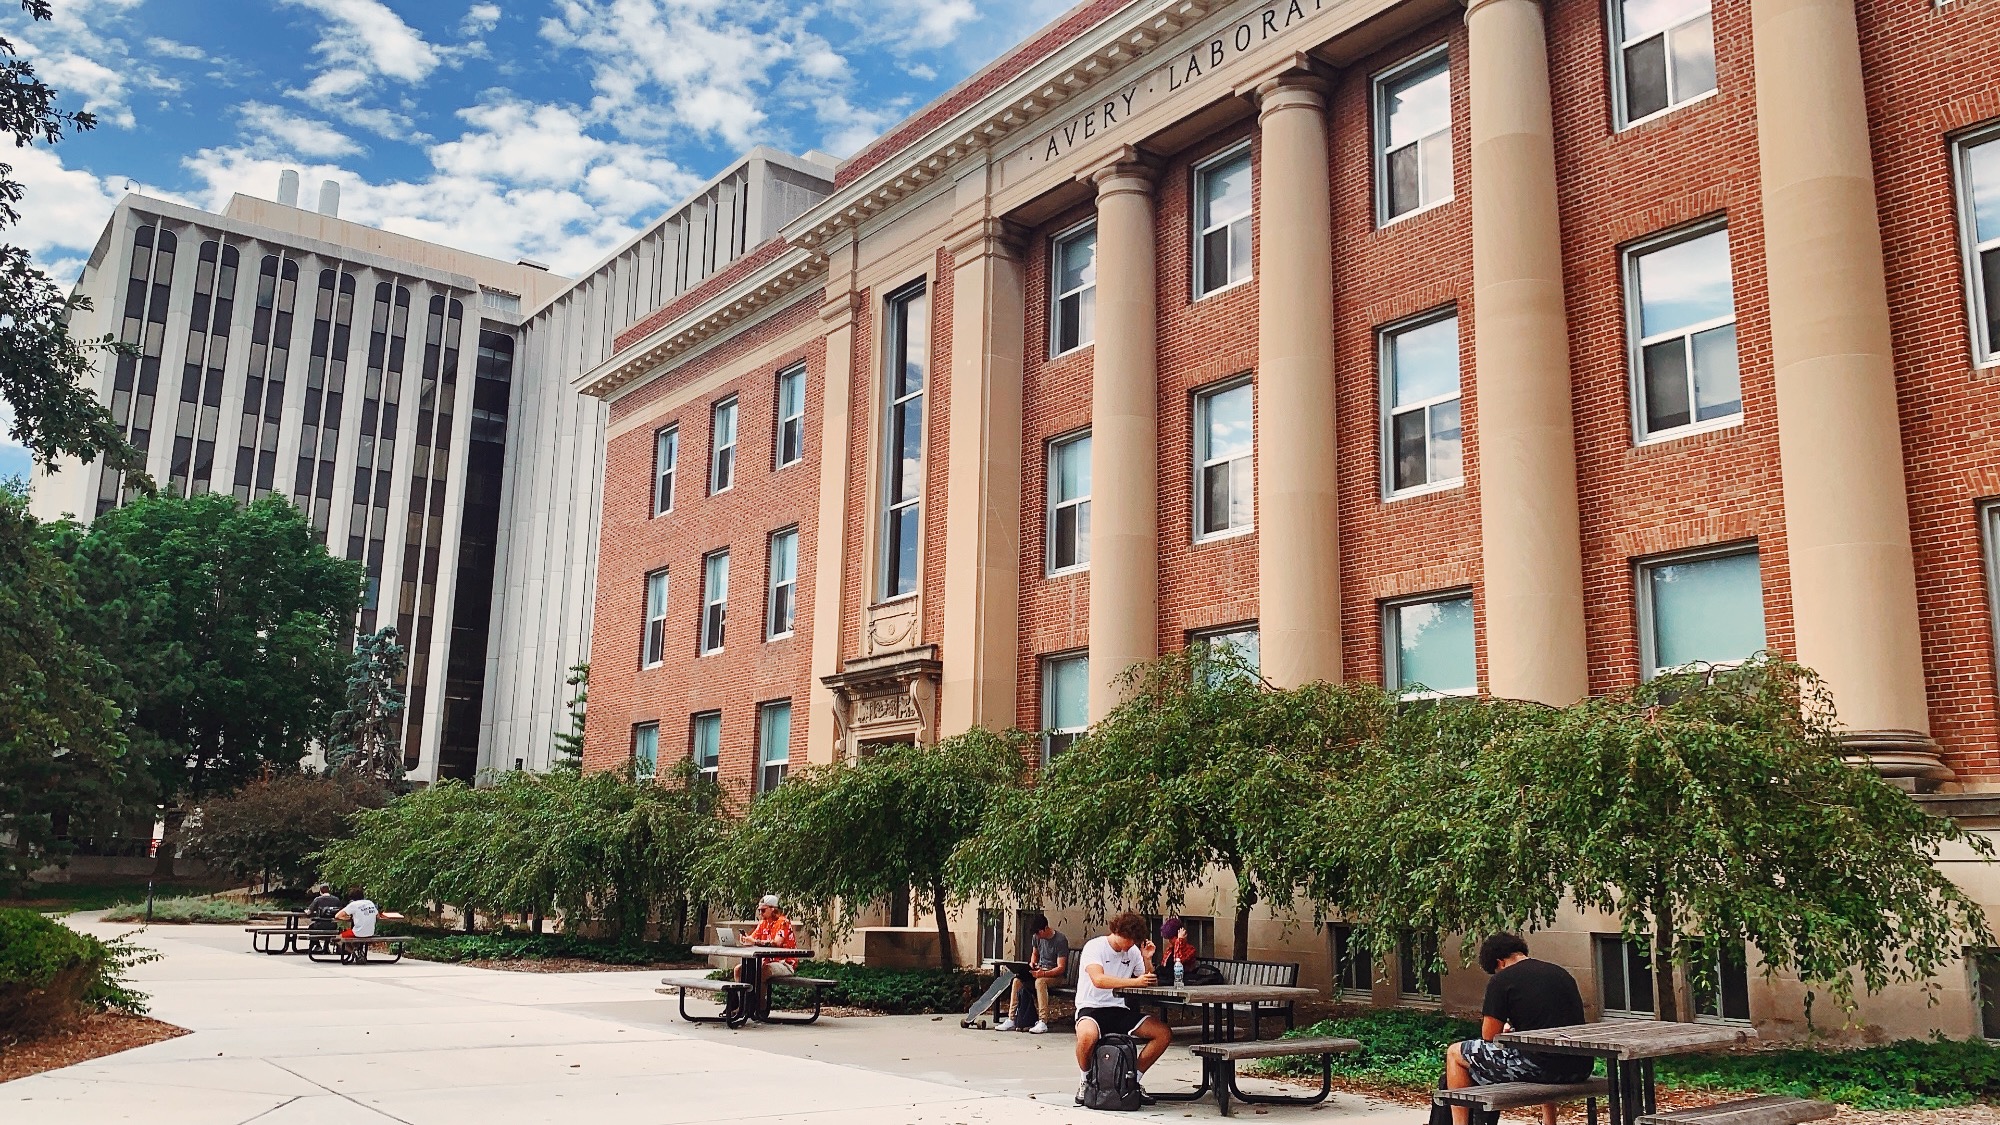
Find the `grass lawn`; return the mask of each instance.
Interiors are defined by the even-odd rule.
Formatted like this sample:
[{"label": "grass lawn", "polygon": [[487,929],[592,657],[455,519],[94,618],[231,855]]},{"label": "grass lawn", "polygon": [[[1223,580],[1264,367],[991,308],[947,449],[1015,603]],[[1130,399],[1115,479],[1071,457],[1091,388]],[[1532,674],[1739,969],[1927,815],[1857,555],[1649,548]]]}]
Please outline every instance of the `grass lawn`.
[{"label": "grass lawn", "polygon": [[[121,879],[113,881],[36,884],[23,899],[0,899],[0,906],[25,907],[45,912],[69,912],[104,909],[122,903],[145,903],[148,883],[144,880]],[[155,882],[155,899],[213,893],[239,884],[227,879],[190,878]]]}]

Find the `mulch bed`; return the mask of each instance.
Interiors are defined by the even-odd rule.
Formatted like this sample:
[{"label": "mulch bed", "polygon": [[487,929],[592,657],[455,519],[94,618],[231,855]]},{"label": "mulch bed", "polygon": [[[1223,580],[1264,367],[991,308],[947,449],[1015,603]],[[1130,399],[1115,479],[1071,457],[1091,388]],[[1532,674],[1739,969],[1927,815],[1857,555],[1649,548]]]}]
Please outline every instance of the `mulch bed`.
[{"label": "mulch bed", "polygon": [[452,963],[474,968],[523,973],[635,972],[666,970],[708,968],[707,962],[662,962],[639,965],[615,965],[574,958],[543,958],[539,959],[476,959]]},{"label": "mulch bed", "polygon": [[118,1013],[97,1013],[89,1016],[69,1031],[19,1043],[0,1050],[0,1082],[72,1065],[187,1034],[187,1029],[149,1018]]}]

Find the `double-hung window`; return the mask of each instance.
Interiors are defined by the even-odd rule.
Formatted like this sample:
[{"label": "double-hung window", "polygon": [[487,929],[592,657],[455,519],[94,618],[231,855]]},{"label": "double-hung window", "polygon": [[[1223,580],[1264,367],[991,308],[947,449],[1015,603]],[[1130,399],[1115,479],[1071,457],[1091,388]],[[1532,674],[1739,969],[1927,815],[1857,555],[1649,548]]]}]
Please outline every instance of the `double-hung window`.
[{"label": "double-hung window", "polygon": [[881,545],[881,596],[885,600],[915,593],[918,585],[925,419],[924,404],[928,358],[928,318],[926,292],[921,282],[890,297],[887,302],[885,391],[887,399],[884,474],[884,524]]},{"label": "double-hung window", "polygon": [[1593,939],[1599,986],[1600,1010],[1605,1017],[1652,1018],[1656,1014],[1654,976],[1649,947],[1620,935],[1596,935]]},{"label": "double-hung window", "polygon": [[763,704],[758,710],[758,743],[759,765],[757,792],[761,794],[770,792],[782,784],[788,771],[791,727],[791,702],[787,700]]},{"label": "double-hung window", "polygon": [[1454,195],[1451,125],[1451,94],[1448,56],[1442,48],[1379,76],[1375,81],[1378,224],[1384,225],[1403,216],[1449,201]]},{"label": "double-hung window", "polygon": [[1252,179],[1250,149],[1246,146],[1195,168],[1196,232],[1194,255],[1195,298],[1200,298],[1248,279],[1252,272],[1251,249]]},{"label": "double-hung window", "polygon": [[794,527],[773,533],[769,542],[769,588],[767,602],[767,640],[790,636],[795,629],[798,538],[798,529]]},{"label": "double-hung window", "polygon": [[700,652],[704,655],[720,651],[724,648],[729,566],[729,551],[724,550],[711,553],[704,558],[703,606],[701,621]]},{"label": "double-hung window", "polygon": [[1355,926],[1343,923],[1329,925],[1336,988],[1341,998],[1366,999],[1372,995],[1374,983],[1374,967],[1370,949]]},{"label": "double-hung window", "polygon": [[658,723],[646,723],[633,726],[632,751],[632,767],[634,779],[639,782],[649,782],[655,779],[657,771],[659,728]]},{"label": "double-hung window", "polygon": [[774,438],[775,468],[781,468],[802,461],[804,453],[805,369],[802,364],[781,372],[776,379],[776,430]]},{"label": "double-hung window", "polygon": [[1689,973],[1694,1010],[1698,1018],[1709,1021],[1749,1022],[1750,1016],[1747,951],[1742,944],[1733,944],[1722,948],[1713,964],[1704,967],[1704,973]]},{"label": "double-hung window", "polygon": [[711,456],[709,490],[711,494],[724,492],[733,486],[736,457],[738,401],[733,395],[718,402],[712,407]]},{"label": "double-hung window", "polygon": [[1051,324],[1051,356],[1060,355],[1094,342],[1094,328],[1096,228],[1093,224],[1058,236],[1054,243]]},{"label": "double-hung window", "polygon": [[1091,440],[1088,432],[1050,442],[1048,464],[1047,573],[1054,575],[1087,568],[1089,560],[1091,478],[1090,474]]},{"label": "double-hung window", "polygon": [[1239,662],[1246,671],[1255,672],[1260,671],[1260,633],[1257,624],[1231,626],[1189,634],[1190,647],[1195,648],[1205,657],[1217,660],[1231,660]]},{"label": "double-hung window", "polygon": [[702,777],[712,782],[718,779],[721,732],[721,715],[718,711],[692,715],[690,722],[690,757],[695,768]]},{"label": "double-hung window", "polygon": [[1404,936],[1398,942],[1399,994],[1406,1000],[1435,1001],[1441,997],[1442,985],[1442,973],[1439,963],[1439,944],[1435,935]]},{"label": "double-hung window", "polygon": [[1195,527],[1197,540],[1245,532],[1253,526],[1254,496],[1254,414],[1253,387],[1247,379],[1217,389],[1200,393],[1195,399]]},{"label": "double-hung window", "polygon": [[2000,127],[1966,138],[1956,144],[1961,222],[1967,262],[1968,294],[1972,320],[1975,361],[1981,365],[2000,363]]},{"label": "double-hung window", "polygon": [[645,580],[645,623],[642,641],[642,667],[652,667],[659,665],[664,657],[668,603],[668,570],[663,568],[649,573]]},{"label": "double-hung window", "polygon": [[1968,958],[1973,975],[1974,999],[1978,1007],[1981,1036],[1988,1040],[2000,1040],[2000,950],[1988,948],[1971,951]]},{"label": "double-hung window", "polygon": [[655,459],[654,463],[655,485],[653,497],[653,514],[656,516],[671,512],[674,500],[674,488],[678,457],[678,425],[672,425],[657,431],[655,437]]},{"label": "double-hung window", "polygon": [[1629,330],[1640,440],[1645,440],[1688,428],[1730,424],[1742,414],[1729,238],[1726,227],[1711,226],[1677,234],[1629,250],[1625,255]]},{"label": "double-hung window", "polygon": [[1717,88],[1711,0],[1609,0],[1614,43],[1613,59],[1619,128],[1629,126],[1711,93]]},{"label": "double-hung window", "polygon": [[1089,692],[1089,669],[1087,652],[1044,657],[1042,664],[1042,726],[1044,730],[1044,765],[1048,764],[1072,745],[1088,726]]},{"label": "double-hung window", "polygon": [[1459,328],[1455,312],[1384,330],[1381,335],[1381,364],[1383,369],[1385,480],[1388,495],[1449,486],[1462,481]]},{"label": "double-hung window", "polygon": [[1698,663],[1728,666],[1747,659],[1766,646],[1759,554],[1754,546],[1706,550],[1638,563],[1638,597],[1643,673],[1646,678]]},{"label": "double-hung window", "polygon": [[1476,693],[1476,657],[1472,596],[1468,592],[1388,602],[1384,605],[1383,618],[1386,686],[1402,698],[1421,698],[1445,695],[1468,695]]}]

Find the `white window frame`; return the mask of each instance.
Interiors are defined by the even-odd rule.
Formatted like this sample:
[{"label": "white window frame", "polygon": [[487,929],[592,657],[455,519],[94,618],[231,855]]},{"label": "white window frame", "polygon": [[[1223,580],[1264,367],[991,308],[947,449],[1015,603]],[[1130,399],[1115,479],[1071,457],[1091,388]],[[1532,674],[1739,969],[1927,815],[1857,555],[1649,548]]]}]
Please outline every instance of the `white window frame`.
[{"label": "white window frame", "polygon": [[652,514],[656,517],[670,513],[673,508],[677,480],[679,424],[673,423],[655,431],[653,509]]},{"label": "white window frame", "polygon": [[[718,781],[722,735],[722,713],[718,709],[691,714],[689,722],[689,758],[700,775],[710,781]],[[703,764],[699,750],[698,732],[704,724],[712,720],[715,734],[715,758],[712,764]]]},{"label": "white window frame", "polygon": [[1088,491],[1079,497],[1059,499],[1060,478],[1059,459],[1063,450],[1080,442],[1090,442],[1092,431],[1086,428],[1050,440],[1047,449],[1047,497],[1045,523],[1045,575],[1051,577],[1089,571],[1089,535],[1080,535],[1076,553],[1080,561],[1069,566],[1059,567],[1055,565],[1057,538],[1057,516],[1065,508],[1087,510],[1092,502]]},{"label": "white window frame", "polygon": [[1089,650],[1072,650],[1063,652],[1046,654],[1040,658],[1041,685],[1038,724],[1042,727],[1041,746],[1041,764],[1045,769],[1058,754],[1053,745],[1055,738],[1066,738],[1062,750],[1067,750],[1077,738],[1088,730],[1088,721],[1081,727],[1050,727],[1056,709],[1054,695],[1055,678],[1053,672],[1054,665],[1082,660],[1088,668]]},{"label": "white window frame", "polygon": [[[800,362],[780,371],[775,378],[776,418],[774,433],[774,471],[802,463],[805,457],[806,366]],[[787,414],[784,408],[786,387],[796,385],[796,411]],[[785,456],[787,444],[788,426],[795,437],[797,452],[789,460]]]},{"label": "white window frame", "polygon": [[1411,606],[1450,601],[1473,600],[1475,594],[1470,586],[1382,600],[1379,604],[1380,630],[1383,646],[1383,681],[1386,690],[1396,693],[1400,701],[1448,698],[1469,698],[1478,695],[1477,673],[1478,615],[1475,600],[1473,628],[1475,684],[1471,687],[1445,690],[1404,691],[1399,686],[1402,680],[1400,664],[1400,623],[1398,611]]},{"label": "white window frame", "polygon": [[[1634,559],[1632,567],[1636,616],[1639,634],[1642,681],[1685,669],[1687,665],[1660,667],[1657,658],[1656,622],[1650,578],[1650,571],[1663,567],[1747,554],[1757,557],[1760,597],[1763,593],[1761,552],[1758,541],[1753,539]],[[1747,661],[1748,657],[1737,660],[1706,662],[1706,666],[1717,669],[1737,667]]]},{"label": "white window frame", "polygon": [[[1610,55],[1609,66],[1610,90],[1614,119],[1614,132],[1621,132],[1664,117],[1688,106],[1697,104],[1720,93],[1720,62],[1712,56],[1711,62],[1717,62],[1718,73],[1716,86],[1702,93],[1677,101],[1672,93],[1676,84],[1669,40],[1667,80],[1669,88],[1668,103],[1664,108],[1636,118],[1629,115],[1624,55],[1630,47],[1644,40],[1627,38],[1624,27],[1623,0],[1605,0]],[[1645,40],[1661,34],[1671,37],[1673,32],[1702,17],[1696,15],[1673,26],[1647,35]],[[1712,1],[1707,13],[1713,21],[1715,7]]]},{"label": "white window frame", "polygon": [[[797,573],[799,534],[798,524],[772,532],[767,541],[767,610],[765,620],[766,642],[793,636],[796,629],[797,607]],[[789,576],[781,579],[779,569],[779,545],[787,540],[790,546]],[[785,592],[789,619],[782,630],[776,628],[778,602],[781,590]]]},{"label": "white window frame", "polygon": [[1988,144],[2000,145],[2000,124],[1992,124],[1956,138],[1952,143],[1955,194],[1960,228],[1969,321],[1968,327],[1974,365],[1981,368],[2000,367],[2000,338],[1989,338],[1996,308],[2000,306],[2000,292],[1986,292],[1980,262],[1981,252],[2000,250],[2000,239],[1978,242],[1972,180],[1971,151]]},{"label": "white window frame", "polygon": [[[709,494],[713,495],[728,491],[733,488],[736,480],[739,409],[738,397],[733,394],[716,401],[711,407],[711,451],[709,471]],[[728,421],[727,441],[722,439],[722,422],[726,414]],[[726,481],[722,480],[725,473],[725,453],[727,457]]]},{"label": "white window frame", "polygon": [[[659,723],[655,721],[633,724],[632,729],[630,752],[634,780],[641,783],[654,781],[658,777]],[[650,768],[642,772],[638,751],[641,733],[650,730],[653,734],[653,760]]]},{"label": "white window frame", "polygon": [[[1441,197],[1398,214],[1392,214],[1388,175],[1389,139],[1389,88],[1441,64],[1450,88],[1449,44],[1438,44],[1378,74],[1371,80],[1373,128],[1372,139],[1377,228],[1382,229],[1447,205],[1455,199],[1456,136],[1454,119],[1448,108],[1444,132],[1451,141],[1447,172],[1448,183]],[[1418,147],[1419,195],[1423,194],[1424,175],[1422,157],[1422,142],[1437,133],[1433,132],[1414,142]]]},{"label": "white window frame", "polygon": [[1054,358],[1082,350],[1094,344],[1094,321],[1091,334],[1086,336],[1079,324],[1077,345],[1067,349],[1059,347],[1063,320],[1062,303],[1069,296],[1079,296],[1079,307],[1085,300],[1084,293],[1094,303],[1095,280],[1070,290],[1059,290],[1063,249],[1086,236],[1093,240],[1092,257],[1094,263],[1096,251],[1097,222],[1092,219],[1064,230],[1051,239],[1050,274],[1049,356]]},{"label": "white window frame", "polygon": [[[774,790],[783,783],[789,771],[789,756],[792,704],[790,699],[767,701],[757,706],[757,770],[755,791],[760,797]],[[768,741],[768,717],[775,709],[781,707],[786,711],[787,741],[782,750],[782,756],[774,760],[771,756]],[[783,772],[776,783],[767,783],[767,772],[774,767],[780,768]]]},{"label": "white window frame", "polygon": [[[1745,416],[1741,400],[1742,364],[1740,335],[1737,340],[1738,354],[1739,407],[1735,413],[1707,420],[1694,419],[1696,408],[1693,355],[1687,357],[1690,423],[1675,427],[1650,431],[1646,410],[1644,351],[1647,346],[1677,337],[1689,342],[1703,332],[1739,323],[1740,310],[1736,309],[1734,297],[1736,244],[1729,234],[1726,216],[1720,216],[1654,235],[1621,250],[1625,302],[1628,380],[1632,432],[1635,446],[1678,440],[1696,434],[1742,426]],[[1721,232],[1728,239],[1732,312],[1728,316],[1713,318],[1649,337],[1643,335],[1643,295],[1640,284],[1639,261],[1648,254]]]},{"label": "white window frame", "polygon": [[[1255,276],[1256,168],[1251,142],[1245,140],[1202,160],[1193,167],[1191,228],[1193,232],[1192,261],[1192,300],[1197,302],[1241,286]],[[1251,202],[1243,215],[1203,227],[1204,181],[1213,170],[1239,159],[1247,160],[1251,179]],[[1232,277],[1223,285],[1204,291],[1206,237],[1211,231],[1228,226],[1239,218],[1248,220],[1245,237],[1251,241],[1250,265],[1242,277]],[[1230,241],[1233,251],[1234,241],[1233,234]]]},{"label": "white window frame", "polygon": [[1261,677],[1261,635],[1260,622],[1254,619],[1248,621],[1191,631],[1187,635],[1189,646],[1198,649],[1205,654],[1213,654],[1219,644],[1226,643],[1241,653],[1243,646],[1236,640],[1247,635],[1256,639],[1256,659],[1251,665]]},{"label": "white window frame", "polygon": [[[1458,309],[1452,305],[1389,324],[1377,329],[1377,352],[1380,377],[1380,432],[1382,495],[1385,500],[1398,500],[1464,487],[1463,326],[1459,325],[1460,345],[1457,389],[1455,393],[1400,406],[1395,403],[1395,365],[1392,340],[1401,334],[1445,320],[1458,321]],[[1401,414],[1421,410],[1425,412],[1426,471],[1428,476],[1430,444],[1429,410],[1454,400],[1460,404],[1461,448],[1458,473],[1454,476],[1400,489],[1395,486],[1395,418]]]},{"label": "white window frame", "polygon": [[[641,668],[655,668],[663,664],[666,645],[666,623],[669,611],[670,595],[670,568],[659,568],[646,574],[642,593],[645,618],[642,634]],[[655,579],[658,583],[660,596],[658,607],[654,606],[652,597]]]},{"label": "white window frame", "polygon": [[[726,616],[728,589],[729,549],[722,549],[703,555],[702,608],[698,646],[699,655],[706,656],[723,652],[726,639]],[[719,584],[716,580],[715,564],[718,559],[721,563]]]},{"label": "white window frame", "polygon": [[[1193,441],[1193,540],[1197,543],[1209,543],[1246,535],[1255,531],[1256,451],[1256,396],[1253,377],[1244,375],[1197,390],[1194,394]],[[1207,459],[1203,455],[1210,404],[1217,396],[1244,388],[1250,389],[1252,429],[1250,451],[1240,456],[1250,462],[1251,519],[1247,523],[1205,533],[1206,502],[1204,472],[1209,466],[1237,460],[1233,457]]]},{"label": "white window frame", "polygon": [[[906,349],[907,319],[916,310],[928,321],[931,312],[929,281],[925,278],[902,287],[885,297],[881,385],[885,403],[882,416],[883,454],[880,475],[882,498],[876,581],[879,605],[915,597],[921,594],[923,562],[923,512],[928,448],[927,433],[931,365],[928,353],[923,357],[924,375],[918,391],[900,396],[895,392],[901,381],[897,355]],[[919,478],[915,497],[905,501],[890,496],[890,487],[895,478],[898,433],[894,422],[897,408],[915,400],[920,420]],[[889,585],[896,562],[891,551],[893,525],[904,509],[916,509],[917,563],[910,590],[894,591]],[[926,353],[931,345],[928,322],[923,337]],[[899,309],[906,326],[898,326]],[[920,301],[920,311],[910,307]]]}]

